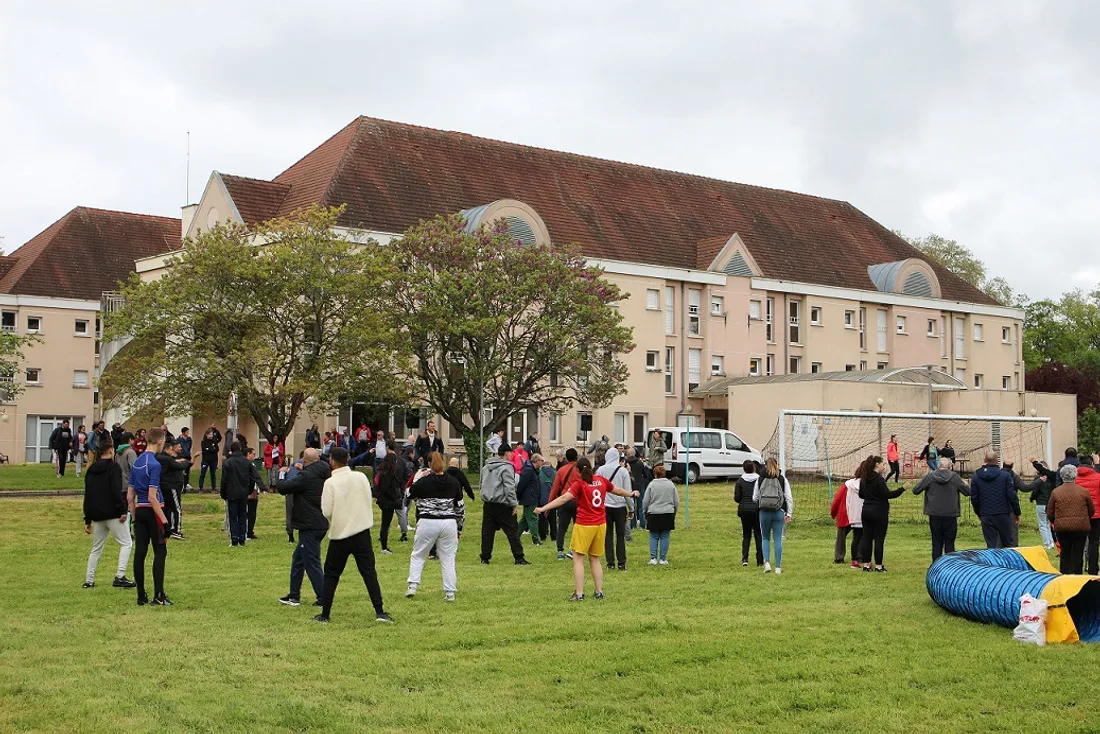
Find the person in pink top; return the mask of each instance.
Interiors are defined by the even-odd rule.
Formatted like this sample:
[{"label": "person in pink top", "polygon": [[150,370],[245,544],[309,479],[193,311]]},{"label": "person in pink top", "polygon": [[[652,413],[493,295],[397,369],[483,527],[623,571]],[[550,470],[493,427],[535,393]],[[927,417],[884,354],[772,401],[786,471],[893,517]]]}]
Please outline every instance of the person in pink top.
[{"label": "person in pink top", "polygon": [[521,473],[524,463],[529,460],[529,456],[527,452],[521,444],[516,444],[512,451],[511,462],[516,471],[517,475]]},{"label": "person in pink top", "polygon": [[889,482],[891,477],[895,477],[896,481],[900,481],[900,454],[896,434],[890,436],[886,451],[887,460],[891,471],[886,476],[886,481]]}]

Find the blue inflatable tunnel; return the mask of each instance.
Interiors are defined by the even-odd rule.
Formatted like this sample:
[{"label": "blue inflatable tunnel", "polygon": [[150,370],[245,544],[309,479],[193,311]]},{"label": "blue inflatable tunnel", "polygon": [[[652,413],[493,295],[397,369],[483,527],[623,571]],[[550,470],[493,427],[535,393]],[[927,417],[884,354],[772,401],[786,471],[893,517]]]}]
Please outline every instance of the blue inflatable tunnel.
[{"label": "blue inflatable tunnel", "polygon": [[949,612],[976,621],[1013,628],[1017,625],[1021,598],[1025,593],[1048,601],[1047,639],[1051,642],[1100,642],[1100,577],[1063,575],[1056,572],[1042,548],[962,550],[943,556],[929,567],[926,579],[928,593],[935,602]]}]

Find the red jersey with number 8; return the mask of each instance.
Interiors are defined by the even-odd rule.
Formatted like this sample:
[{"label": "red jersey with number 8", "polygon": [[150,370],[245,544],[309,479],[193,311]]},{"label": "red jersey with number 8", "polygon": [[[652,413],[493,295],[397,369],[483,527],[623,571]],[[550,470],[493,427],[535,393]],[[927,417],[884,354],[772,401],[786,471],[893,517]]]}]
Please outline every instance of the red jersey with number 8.
[{"label": "red jersey with number 8", "polygon": [[574,498],[577,504],[576,524],[583,526],[593,526],[605,524],[606,520],[605,507],[606,494],[612,489],[612,485],[604,478],[600,476],[594,476],[591,484],[578,479],[567,490]]}]

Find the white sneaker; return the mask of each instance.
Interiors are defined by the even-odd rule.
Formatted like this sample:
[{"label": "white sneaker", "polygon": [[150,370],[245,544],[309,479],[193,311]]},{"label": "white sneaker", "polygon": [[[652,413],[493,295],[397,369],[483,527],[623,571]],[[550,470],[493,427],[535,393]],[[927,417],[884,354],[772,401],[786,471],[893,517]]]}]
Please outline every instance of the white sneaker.
[{"label": "white sneaker", "polygon": [[764,565],[764,573],[766,574],[771,572],[772,570],[772,566],[771,568],[770,562],[765,562]]},{"label": "white sneaker", "polygon": [[387,555],[393,555],[393,551],[392,551],[388,549],[383,549],[380,554]]},{"label": "white sneaker", "polygon": [[648,565],[658,565],[658,560],[655,558],[651,558],[648,563]]},{"label": "white sneaker", "polygon": [[410,583],[405,594],[406,598],[410,598],[414,596],[417,592],[418,584]]},{"label": "white sneaker", "polygon": [[660,566],[661,565],[669,565],[669,561],[667,559],[663,559],[659,561]]},{"label": "white sneaker", "polygon": [[777,566],[775,569],[775,573],[776,575],[780,575],[782,572],[782,568]]},{"label": "white sneaker", "polygon": [[444,598],[445,602],[455,602],[455,592],[445,592]]}]

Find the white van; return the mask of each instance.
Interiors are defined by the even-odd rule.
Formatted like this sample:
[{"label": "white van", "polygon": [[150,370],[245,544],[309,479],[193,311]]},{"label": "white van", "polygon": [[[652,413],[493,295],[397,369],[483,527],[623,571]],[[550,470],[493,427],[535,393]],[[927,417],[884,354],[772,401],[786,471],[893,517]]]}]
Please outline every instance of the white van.
[{"label": "white van", "polygon": [[760,452],[752,448],[732,432],[720,429],[671,427],[654,429],[660,431],[666,445],[665,466],[669,477],[682,479],[685,475],[685,469],[691,482],[712,478],[735,478],[743,475],[743,463],[748,460],[764,463]]}]

